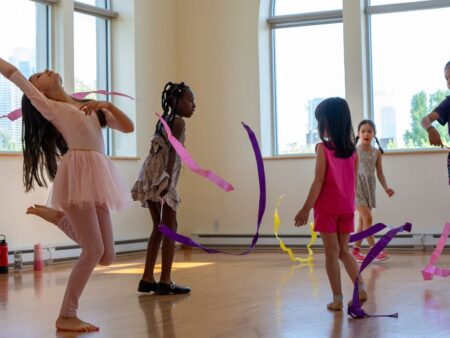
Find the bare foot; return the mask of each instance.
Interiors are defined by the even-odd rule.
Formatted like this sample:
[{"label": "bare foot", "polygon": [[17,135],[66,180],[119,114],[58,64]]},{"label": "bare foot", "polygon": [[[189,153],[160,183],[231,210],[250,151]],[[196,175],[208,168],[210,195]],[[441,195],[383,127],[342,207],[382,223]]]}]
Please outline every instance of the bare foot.
[{"label": "bare foot", "polygon": [[327,309],[333,311],[342,311],[343,305],[341,301],[335,301],[328,304],[327,305]]},{"label": "bare foot", "polygon": [[[366,290],[362,289],[363,290],[359,290],[359,297],[360,305],[363,305],[368,299],[368,295]],[[352,306],[353,304],[353,300],[351,300],[348,302],[348,306]]]},{"label": "bare foot", "polygon": [[63,331],[80,332],[91,332],[98,331],[99,327],[83,321],[81,320],[77,317],[67,317],[59,316],[55,324],[57,330]]},{"label": "bare foot", "polygon": [[61,219],[64,215],[64,212],[42,205],[33,205],[35,206],[30,206],[27,210],[26,214],[32,214],[40,217],[47,221],[56,225],[58,224]]}]

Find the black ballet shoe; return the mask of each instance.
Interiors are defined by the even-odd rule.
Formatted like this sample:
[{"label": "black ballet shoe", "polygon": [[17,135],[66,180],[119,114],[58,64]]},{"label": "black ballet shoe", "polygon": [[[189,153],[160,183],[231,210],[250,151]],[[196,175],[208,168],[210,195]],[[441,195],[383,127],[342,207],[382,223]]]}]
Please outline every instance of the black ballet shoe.
[{"label": "black ballet shoe", "polygon": [[179,294],[186,294],[190,292],[192,290],[188,287],[176,284],[172,282],[168,284],[160,282],[158,284],[158,290],[155,292],[160,295]]},{"label": "black ballet shoe", "polygon": [[158,285],[159,284],[155,281],[151,282],[147,282],[143,280],[140,280],[138,288],[138,292],[142,292],[146,293],[153,292],[157,292],[159,288]]}]

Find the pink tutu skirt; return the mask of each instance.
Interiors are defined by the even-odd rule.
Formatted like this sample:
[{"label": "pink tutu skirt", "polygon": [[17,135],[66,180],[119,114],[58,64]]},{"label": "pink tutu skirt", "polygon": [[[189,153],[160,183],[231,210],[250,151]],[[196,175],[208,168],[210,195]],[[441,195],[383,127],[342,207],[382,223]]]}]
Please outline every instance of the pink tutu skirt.
[{"label": "pink tutu skirt", "polygon": [[81,150],[69,150],[61,159],[50,195],[48,202],[52,207],[60,209],[70,206],[74,206],[82,208],[92,206],[92,202],[98,205],[105,205],[111,210],[121,210],[131,204],[131,200],[128,189],[120,177],[111,160],[105,155],[97,151]]}]

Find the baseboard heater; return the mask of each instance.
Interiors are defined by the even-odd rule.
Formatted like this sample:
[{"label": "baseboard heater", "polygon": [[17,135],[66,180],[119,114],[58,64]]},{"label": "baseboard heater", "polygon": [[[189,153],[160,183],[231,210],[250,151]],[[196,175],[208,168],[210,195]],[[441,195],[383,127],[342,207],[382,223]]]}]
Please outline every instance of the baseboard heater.
[{"label": "baseboard heater", "polygon": [[[388,248],[399,250],[416,250],[424,251],[433,250],[441,234],[399,234],[389,243]],[[203,245],[214,247],[235,248],[247,247],[251,242],[253,235],[247,234],[193,234],[192,239]],[[68,261],[73,260],[78,258],[81,252],[81,248],[77,245],[66,245],[68,246],[50,247],[43,247],[43,258],[46,263]],[[125,240],[115,242],[116,254],[121,255],[146,251],[148,238]],[[294,248],[305,247],[311,239],[310,235],[279,235],[288,246]],[[274,235],[261,234],[255,249],[273,249],[279,246],[278,241]],[[32,264],[34,256],[33,248],[32,249],[16,250],[22,252],[22,261],[24,265]],[[10,266],[14,265],[14,251],[8,251]],[[322,250],[323,246],[319,234],[316,244],[313,246]],[[450,239],[449,242],[445,247],[445,251],[450,250]],[[382,237],[382,235],[375,235],[376,239]],[[368,245],[364,242],[363,248]]]},{"label": "baseboard heater", "polygon": [[[420,250],[425,251],[434,249],[440,234],[399,234],[388,244],[388,248],[402,250]],[[247,234],[211,234],[203,233],[192,235],[193,240],[205,246],[218,247],[244,247],[250,245],[253,235]],[[311,235],[292,235],[278,235],[288,247],[305,247],[311,239]],[[273,248],[279,246],[278,239],[272,234],[260,234],[256,248]],[[323,249],[323,245],[319,234],[314,247]],[[446,251],[450,249],[450,239],[449,242],[445,247]],[[376,240],[384,235],[375,235]],[[364,240],[363,247],[368,246]]]},{"label": "baseboard heater", "polygon": [[[67,246],[47,247],[43,247],[43,258],[45,263],[60,262],[73,260],[78,258],[81,252],[80,246],[76,245],[65,245]],[[146,251],[147,247],[148,238],[141,238],[143,239],[138,239],[115,241],[116,254],[120,255]],[[22,254],[22,262],[24,265],[33,264],[34,254],[33,249],[29,249],[21,250],[17,249],[16,251],[20,251]],[[14,251],[8,252],[10,266],[14,266]]]}]

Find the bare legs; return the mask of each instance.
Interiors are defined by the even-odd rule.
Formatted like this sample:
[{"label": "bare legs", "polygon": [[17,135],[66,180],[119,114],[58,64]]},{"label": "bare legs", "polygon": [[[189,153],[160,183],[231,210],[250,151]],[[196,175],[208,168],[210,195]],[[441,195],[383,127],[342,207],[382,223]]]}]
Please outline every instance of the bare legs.
[{"label": "bare legs", "polygon": [[[354,283],[358,275],[358,266],[355,260],[348,250],[349,234],[347,233],[325,233],[321,232],[321,237],[324,245],[326,270],[333,294],[333,302],[326,307],[331,310],[341,310],[343,305],[342,302],[342,287],[341,282],[339,260],[343,263],[346,271],[352,282]],[[364,298],[368,298],[366,294]]]},{"label": "bare legs", "polygon": [[[371,208],[367,206],[358,206],[357,208],[359,215],[359,221],[358,225],[357,232],[360,232],[367,229],[371,226],[373,221],[372,218]],[[368,238],[367,236],[367,241],[370,247],[372,247],[375,245],[375,241],[373,236],[369,236]],[[362,241],[363,240],[360,240],[355,242],[354,246],[357,247],[361,247]]]},{"label": "bare legs", "polygon": [[[153,223],[153,229],[148,243],[147,252],[144,271],[142,279],[147,282],[155,282],[154,273],[154,269],[158,255],[159,250],[162,241],[162,268],[160,281],[166,284],[170,284],[172,282],[171,277],[171,272],[175,246],[175,242],[164,236],[161,233],[158,229],[158,225],[160,224],[160,204],[156,202],[148,201],[149,208]],[[177,227],[176,212],[167,205],[163,205],[163,216],[162,223],[169,227],[171,230],[176,231]]]}]

